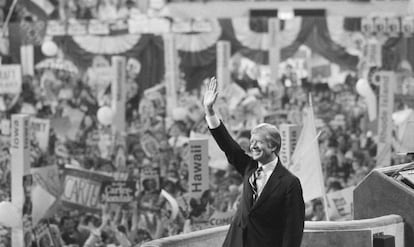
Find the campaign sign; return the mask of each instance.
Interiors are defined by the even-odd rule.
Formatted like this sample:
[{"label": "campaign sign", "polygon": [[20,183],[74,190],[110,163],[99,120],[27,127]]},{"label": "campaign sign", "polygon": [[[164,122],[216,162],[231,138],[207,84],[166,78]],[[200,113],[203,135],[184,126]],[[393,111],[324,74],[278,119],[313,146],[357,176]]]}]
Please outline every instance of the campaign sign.
[{"label": "campaign sign", "polygon": [[136,189],[136,183],[132,181],[105,181],[102,183],[101,190],[101,197],[103,201],[110,203],[128,203],[132,201],[133,200]]},{"label": "campaign sign", "polygon": [[16,64],[12,65],[1,65],[0,68],[0,94],[16,94],[20,93],[22,85],[22,78],[21,65],[17,65]]},{"label": "campaign sign", "polygon": [[68,207],[77,209],[82,210],[86,210],[95,213],[100,212],[101,196],[101,189],[103,181],[108,181],[112,180],[112,177],[82,169],[70,168],[66,167],[64,171],[63,194],[62,192],[61,198],[63,205]]}]

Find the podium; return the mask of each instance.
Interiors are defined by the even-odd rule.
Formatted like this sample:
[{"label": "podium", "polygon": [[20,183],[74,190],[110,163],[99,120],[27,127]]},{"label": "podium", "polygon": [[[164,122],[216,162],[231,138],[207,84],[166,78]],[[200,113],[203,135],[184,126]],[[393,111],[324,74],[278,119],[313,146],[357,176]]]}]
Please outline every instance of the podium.
[{"label": "podium", "polygon": [[404,221],[404,247],[410,247],[414,246],[414,184],[410,183],[410,178],[406,176],[407,171],[412,171],[414,177],[414,165],[407,166],[406,164],[375,169],[370,172],[356,187],[353,194],[354,206],[354,220],[367,219],[392,214],[400,215]]}]

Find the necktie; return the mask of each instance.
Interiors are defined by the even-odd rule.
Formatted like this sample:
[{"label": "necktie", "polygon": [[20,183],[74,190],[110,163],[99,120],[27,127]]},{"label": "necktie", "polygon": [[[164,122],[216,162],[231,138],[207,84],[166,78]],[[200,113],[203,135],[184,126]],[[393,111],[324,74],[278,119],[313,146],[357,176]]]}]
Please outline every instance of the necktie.
[{"label": "necktie", "polygon": [[250,176],[249,181],[250,184],[252,188],[253,194],[253,201],[257,201],[256,200],[258,196],[258,193],[257,180],[261,175],[263,171],[263,169],[262,167],[258,167],[255,172]]}]

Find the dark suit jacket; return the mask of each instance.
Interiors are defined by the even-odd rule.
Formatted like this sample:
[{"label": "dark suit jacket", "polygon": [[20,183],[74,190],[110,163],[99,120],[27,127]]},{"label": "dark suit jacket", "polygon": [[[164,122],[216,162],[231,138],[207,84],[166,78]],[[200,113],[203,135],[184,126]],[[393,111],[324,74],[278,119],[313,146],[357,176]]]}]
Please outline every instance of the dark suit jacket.
[{"label": "dark suit jacket", "polygon": [[257,200],[253,205],[252,190],[248,180],[251,175],[258,167],[258,163],[249,156],[245,152],[231,136],[221,122],[219,127],[210,130],[217,143],[226,156],[229,162],[243,177],[243,194],[238,208],[224,242],[223,246],[236,247],[299,247],[301,244],[304,226],[304,220],[305,210],[301,185],[299,179],[291,173],[281,164],[280,159],[275,169],[270,177]]}]

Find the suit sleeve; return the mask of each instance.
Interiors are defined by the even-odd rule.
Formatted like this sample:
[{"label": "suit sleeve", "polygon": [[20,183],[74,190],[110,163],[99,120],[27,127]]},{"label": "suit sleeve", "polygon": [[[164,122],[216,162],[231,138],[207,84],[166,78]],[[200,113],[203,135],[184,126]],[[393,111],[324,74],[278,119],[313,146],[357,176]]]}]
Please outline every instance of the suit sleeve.
[{"label": "suit sleeve", "polygon": [[299,179],[295,177],[294,181],[290,185],[288,189],[285,204],[286,222],[284,231],[283,236],[283,247],[300,247],[302,239],[304,227],[305,207],[303,197],[302,188]]},{"label": "suit sleeve", "polygon": [[221,121],[220,124],[217,128],[209,129],[212,135],[219,147],[225,154],[228,161],[231,165],[235,167],[238,172],[242,175],[244,175],[245,170],[251,159],[240,146],[232,137],[227,130]]}]

